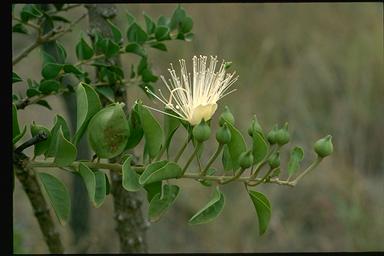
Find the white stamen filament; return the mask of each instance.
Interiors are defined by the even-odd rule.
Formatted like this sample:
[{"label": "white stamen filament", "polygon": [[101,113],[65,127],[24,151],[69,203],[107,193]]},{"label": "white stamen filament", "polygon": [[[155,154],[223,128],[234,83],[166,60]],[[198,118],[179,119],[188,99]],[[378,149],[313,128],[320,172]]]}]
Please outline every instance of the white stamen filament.
[{"label": "white stamen filament", "polygon": [[160,97],[147,88],[147,92],[152,95],[168,108],[173,111],[175,115],[147,106],[146,107],[164,114],[188,121],[192,125],[198,124],[202,119],[209,120],[217,109],[217,101],[236,90],[237,89],[227,90],[237,81],[238,76],[234,77],[235,73],[229,74],[225,74],[225,63],[223,60],[218,72],[215,73],[216,66],[218,61],[216,57],[211,56],[209,65],[207,65],[207,56],[198,56],[200,57],[193,56],[193,71],[192,76],[187,71],[186,63],[184,59],[179,60],[180,67],[180,77],[178,77],[172,64],[168,70],[172,78],[167,81],[162,75],[161,78],[169,92],[169,98],[167,103],[166,98],[159,89]]}]

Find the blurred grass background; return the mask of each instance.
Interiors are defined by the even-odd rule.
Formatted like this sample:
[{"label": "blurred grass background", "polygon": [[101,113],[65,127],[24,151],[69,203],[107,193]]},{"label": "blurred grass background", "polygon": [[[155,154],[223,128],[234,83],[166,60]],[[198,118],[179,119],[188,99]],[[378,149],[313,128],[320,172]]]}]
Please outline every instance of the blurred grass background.
[{"label": "blurred grass background", "polygon": [[[178,181],[182,186],[182,191],[175,205],[160,222],[152,224],[148,232],[149,252],[260,252],[283,251],[353,251],[384,250],[384,202],[382,198],[384,193],[384,135],[383,16],[383,6],[378,3],[304,3],[300,4],[286,3],[282,4],[182,4],[194,21],[194,40],[189,43],[178,41],[167,43],[168,53],[150,50],[151,60],[155,71],[166,76],[170,61],[177,65],[178,58],[185,58],[189,64],[193,55],[215,55],[233,63],[232,69],[238,72],[237,91],[223,99],[213,120],[213,124],[225,105],[229,106],[236,118],[237,126],[245,133],[253,114],[257,114],[259,120],[264,129],[268,130],[276,123],[282,124],[287,120],[293,137],[287,149],[300,144],[306,150],[304,165],[308,165],[314,157],[312,145],[315,140],[327,134],[332,134],[335,152],[294,188],[282,187],[275,185],[263,185],[258,188],[270,198],[272,206],[272,217],[269,229],[264,236],[259,236],[255,211],[241,183],[223,187],[228,202],[221,215],[212,223],[195,227],[187,225],[187,220],[209,200],[211,190],[191,181]],[[77,252],[80,247],[87,248],[88,252],[118,252],[118,239],[114,229],[112,200],[109,195],[104,205],[100,209],[91,208],[91,221],[90,234],[75,246],[72,241],[69,227],[59,227],[68,252]],[[47,251],[30,205],[18,182],[16,182],[13,207],[15,252],[28,253],[43,253]],[[177,4],[119,4],[119,13],[116,21],[125,32],[127,26],[124,11],[129,10],[144,26],[143,11],[156,19],[161,15],[170,16]],[[20,111],[20,123],[27,124],[34,120],[51,128],[55,112],[67,117],[61,98],[50,97],[49,101],[53,107],[53,111],[34,105]],[[27,60],[23,60],[13,70],[21,76],[39,80],[41,63],[39,52],[35,50]],[[86,31],[88,23],[85,19],[74,32],[63,37],[61,41],[67,48],[69,60],[75,62],[74,46],[80,37],[80,31]],[[30,43],[33,37],[20,36],[13,34],[13,54],[19,52]],[[130,105],[137,98],[145,99],[145,95],[138,88],[130,88]],[[122,60],[127,75],[131,63],[137,61],[136,57],[124,54]],[[214,139],[211,143],[207,143],[205,160],[215,149]],[[69,12],[68,16],[74,18],[85,12],[82,7]],[[14,87],[14,91],[24,91],[26,85],[21,83]],[[56,173],[69,183],[68,174]],[[176,136],[180,141],[184,140],[184,134],[179,131]],[[165,88],[160,80],[155,84],[160,88]],[[178,150],[176,145],[170,152]],[[145,215],[147,205],[145,201],[144,206]]]}]

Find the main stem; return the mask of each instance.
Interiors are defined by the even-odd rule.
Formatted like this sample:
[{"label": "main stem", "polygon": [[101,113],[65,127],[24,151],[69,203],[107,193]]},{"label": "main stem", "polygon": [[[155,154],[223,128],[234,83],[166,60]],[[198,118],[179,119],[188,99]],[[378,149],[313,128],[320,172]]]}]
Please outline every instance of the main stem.
[{"label": "main stem", "polygon": [[206,175],[207,172],[209,168],[213,163],[216,159],[222,150],[224,145],[220,143],[215,153],[214,154],[209,160],[205,168],[204,167],[204,171],[203,169],[200,174],[203,176]]},{"label": "main stem", "polygon": [[[142,213],[141,208],[142,202],[138,194],[136,193],[126,191],[122,186],[122,176],[115,172],[114,168],[109,169],[112,182],[112,187],[111,191],[113,196],[115,221],[116,221],[116,230],[118,234],[120,243],[120,251],[127,253],[143,253],[147,252],[147,248],[145,232],[148,225]],[[112,4],[87,4],[84,6],[88,9],[90,29],[91,32],[96,31],[100,32],[105,37],[112,37],[112,33],[109,25],[106,19],[111,19],[116,15],[117,11],[116,7]],[[110,86],[114,92],[116,101],[127,102],[125,87],[115,84]],[[117,65],[120,65],[119,56],[113,59]],[[112,161],[118,161],[121,159],[117,158]],[[103,106],[109,103],[107,102],[103,102]]]},{"label": "main stem", "polygon": [[[226,181],[230,179],[238,182],[243,182],[254,181],[254,182],[262,180],[261,178],[252,178],[251,176],[243,177],[238,176],[238,179],[232,179],[236,176],[206,176],[199,174],[195,172],[185,172],[181,178],[199,180],[204,180],[221,181],[225,180]],[[121,176],[122,165],[114,163],[100,163],[81,161],[81,163],[93,169],[101,169],[110,170]],[[57,167],[56,163],[46,162],[41,162],[31,161],[29,163],[29,167],[35,167],[46,168]],[[293,186],[293,182],[282,180],[276,179],[271,179],[267,181],[263,180],[262,184],[263,183],[275,183],[280,185],[284,185]],[[144,171],[145,167],[143,166],[132,166],[133,170],[140,174]],[[80,162],[76,161],[66,167],[71,167],[71,169],[77,170],[78,166]]]},{"label": "main stem", "polygon": [[22,153],[15,153],[13,157],[13,165],[16,176],[22,185],[23,188],[26,193],[34,211],[36,218],[37,219],[47,245],[49,249],[50,253],[64,253],[64,249],[61,241],[59,232],[57,231],[53,220],[49,212],[49,208],[47,204],[43,195],[35,173],[34,169],[28,166],[29,159]]}]

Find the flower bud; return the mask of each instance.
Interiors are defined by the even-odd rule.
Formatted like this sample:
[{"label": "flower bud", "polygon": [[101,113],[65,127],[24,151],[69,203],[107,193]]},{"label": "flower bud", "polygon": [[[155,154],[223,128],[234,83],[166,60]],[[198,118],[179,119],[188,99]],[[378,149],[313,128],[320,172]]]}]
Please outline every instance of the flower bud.
[{"label": "flower bud", "polygon": [[226,123],[224,123],[218,130],[216,134],[216,140],[221,144],[228,144],[231,140],[231,133],[229,129],[228,128]]},{"label": "flower bud", "polygon": [[225,106],[225,108],[224,112],[220,115],[219,119],[219,123],[221,127],[225,122],[231,123],[230,124],[234,125],[235,121],[233,114],[231,113],[228,107],[229,106]]},{"label": "flower bud", "polygon": [[332,140],[331,142],[332,136],[330,135],[328,135],[323,138],[322,138],[315,142],[314,147],[315,152],[321,157],[323,158],[329,155],[333,152],[333,147]]},{"label": "flower bud", "polygon": [[272,129],[267,135],[267,139],[270,144],[272,145],[276,143],[277,142],[276,138],[276,134],[278,129],[278,127],[276,124]]},{"label": "flower bud", "polygon": [[193,136],[198,142],[202,142],[208,140],[209,136],[210,138],[211,131],[210,127],[208,125],[205,121],[204,118],[198,125],[194,126],[192,132]]},{"label": "flower bud", "polygon": [[288,143],[290,139],[290,136],[288,130],[288,123],[285,123],[284,127],[277,130],[275,136],[276,142],[281,146]]},{"label": "flower bud", "polygon": [[253,163],[253,155],[251,149],[250,151],[244,152],[240,154],[239,159],[239,164],[242,169],[246,169],[250,167]]},{"label": "flower bud", "polygon": [[275,152],[277,153],[272,154],[268,161],[268,163],[271,168],[272,169],[276,168],[280,166],[280,161],[279,152]]},{"label": "flower bud", "polygon": [[249,128],[248,129],[248,133],[250,137],[251,135],[251,138],[254,130],[258,132],[262,133],[262,129],[257,119],[256,115],[255,114],[252,120],[252,122]]},{"label": "flower bud", "polygon": [[106,107],[95,114],[90,121],[88,127],[88,139],[91,147],[95,152],[98,157],[103,158],[112,158],[122,153],[124,150],[130,135],[130,131],[127,119],[125,114],[122,108],[125,105],[122,103],[116,103],[118,104],[113,104]]}]

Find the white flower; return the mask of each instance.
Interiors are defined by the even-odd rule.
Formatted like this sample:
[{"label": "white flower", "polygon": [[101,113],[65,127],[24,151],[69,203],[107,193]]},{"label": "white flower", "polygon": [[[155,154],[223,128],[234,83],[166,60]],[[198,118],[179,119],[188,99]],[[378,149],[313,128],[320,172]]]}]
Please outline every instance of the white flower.
[{"label": "white flower", "polygon": [[238,77],[234,77],[235,73],[229,74],[225,74],[225,63],[223,60],[218,72],[215,72],[217,62],[217,57],[211,57],[207,66],[207,56],[193,56],[193,76],[187,72],[186,64],[184,59],[179,60],[181,68],[181,77],[177,76],[172,64],[169,70],[172,79],[166,81],[162,75],[161,78],[170,92],[168,101],[159,88],[160,97],[147,88],[146,91],[152,95],[165,105],[165,107],[173,111],[178,116],[147,106],[149,108],[174,117],[188,121],[192,126],[200,123],[203,118],[206,121],[210,120],[217,108],[217,101],[237,89],[234,89],[228,92],[228,90]]}]

